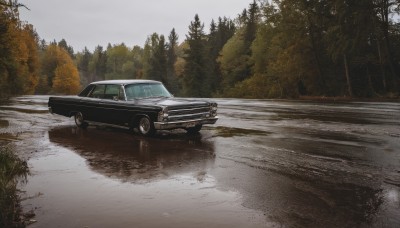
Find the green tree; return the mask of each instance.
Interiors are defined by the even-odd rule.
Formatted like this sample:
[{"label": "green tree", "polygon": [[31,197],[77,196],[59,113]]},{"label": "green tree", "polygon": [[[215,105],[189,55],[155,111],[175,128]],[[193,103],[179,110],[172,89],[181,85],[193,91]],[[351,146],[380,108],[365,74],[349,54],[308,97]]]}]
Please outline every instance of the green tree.
[{"label": "green tree", "polygon": [[363,71],[362,73],[356,68],[364,68],[368,63],[364,61],[368,55],[366,51],[371,45],[370,39],[372,41],[374,30],[373,26],[374,16],[372,1],[338,0],[331,2],[332,15],[332,19],[331,23],[328,27],[326,35],[327,43],[327,51],[334,63],[342,62],[342,71],[346,79],[347,95],[352,96],[366,96],[368,80]]},{"label": "green tree", "polygon": [[223,87],[226,89],[231,87],[235,84],[245,79],[248,75],[249,68],[248,64],[250,57],[247,53],[246,45],[243,39],[242,40],[243,29],[239,29],[232,38],[227,41],[222,50],[218,59],[219,64],[220,64],[223,77]]},{"label": "green tree", "polygon": [[131,52],[132,53],[134,73],[134,78],[141,79],[139,78],[143,78],[143,52],[144,54],[143,48],[140,48],[142,47],[135,45],[137,46],[134,46]]},{"label": "green tree", "polygon": [[269,63],[269,74],[278,76],[277,81],[281,90],[280,96],[296,97],[300,95],[304,95],[307,91],[312,93],[316,91],[314,83],[318,80],[319,72],[318,64],[315,58],[312,42],[309,29],[310,25],[307,16],[306,11],[302,6],[302,0],[284,0],[280,2],[280,10],[279,23],[274,32],[275,33],[271,41],[271,46],[270,50],[273,56]]},{"label": "green tree", "polygon": [[[85,47],[83,51],[78,53],[77,53],[76,57],[77,65],[81,81],[82,84],[87,84],[90,82],[94,81],[94,76],[90,70],[89,68],[89,64],[93,57],[93,54]],[[62,48],[70,54],[64,47],[60,47]],[[58,45],[59,47],[61,46],[59,45]]]},{"label": "green tree", "polygon": [[175,65],[177,61],[178,57],[176,51],[177,53],[178,43],[178,36],[174,29],[172,29],[169,36],[168,35],[167,52],[167,77],[166,81],[167,81],[166,85],[170,92],[174,94],[178,94],[181,86],[176,74],[175,69]]},{"label": "green tree", "polygon": [[232,20],[230,20],[225,17],[223,19],[219,16],[217,25],[213,19],[210,26],[210,32],[208,36],[207,47],[207,54],[209,63],[208,64],[208,70],[207,77],[206,81],[209,86],[208,94],[212,94],[217,92],[221,87],[222,78],[222,74],[220,64],[218,61],[218,58],[221,51],[226,42],[234,35],[236,29],[234,24]]},{"label": "green tree", "polygon": [[102,46],[97,46],[94,51],[90,60],[89,59],[88,68],[89,71],[91,76],[88,81],[90,82],[94,81],[103,80],[105,79],[106,68],[107,58],[107,53],[104,51]]},{"label": "green tree", "polygon": [[256,36],[257,27],[260,22],[260,9],[256,1],[253,1],[248,10],[244,10],[238,19],[239,23],[239,27],[236,32],[226,44],[222,50],[218,61],[221,65],[222,77],[223,75],[222,83],[225,90],[233,87],[237,83],[249,78],[252,74],[253,63],[251,57],[252,53],[251,46]]},{"label": "green tree", "polygon": [[118,45],[109,46],[107,49],[107,61],[106,65],[107,67],[107,72],[105,75],[105,79],[121,79],[134,78],[134,72],[131,53],[130,49],[123,43],[122,43]]},{"label": "green tree", "polygon": [[206,56],[206,46],[205,41],[206,37],[203,30],[204,26],[201,22],[198,15],[196,14],[194,19],[191,23],[189,27],[189,31],[186,37],[186,41],[189,47],[185,52],[185,65],[183,75],[183,91],[186,96],[195,97],[203,97],[207,96],[206,91],[209,89],[205,88],[209,85],[206,82],[207,65]]},{"label": "green tree", "polygon": [[252,1],[254,2],[250,4],[245,22],[244,30],[244,34],[243,36],[246,47],[246,48],[250,53],[251,55],[251,51],[250,47],[256,36],[257,28],[259,23],[260,15],[260,9],[258,5],[255,0]]},{"label": "green tree", "polygon": [[159,36],[157,33],[153,33],[148,41],[147,45],[148,45],[147,49],[149,53],[147,61],[147,67],[144,73],[146,79],[148,79],[160,81],[167,85],[168,81],[167,80],[167,52],[166,48],[165,37],[162,35]]},{"label": "green tree", "polygon": [[[398,24],[393,23],[393,19],[391,19],[395,14],[398,17],[400,9],[400,1],[396,0],[373,0],[373,8],[375,12],[376,16],[373,24],[376,30],[375,31],[378,53],[379,62],[384,92],[385,92],[389,89],[400,91],[400,73],[399,64],[395,64],[399,59],[400,55],[396,60],[395,56],[399,53],[393,50],[399,50],[394,48],[392,43],[396,43],[399,37],[395,35],[398,34]],[[389,68],[392,78],[391,80],[387,78],[386,68]],[[387,81],[393,81],[390,83]],[[392,37],[394,38],[392,42]]]}]

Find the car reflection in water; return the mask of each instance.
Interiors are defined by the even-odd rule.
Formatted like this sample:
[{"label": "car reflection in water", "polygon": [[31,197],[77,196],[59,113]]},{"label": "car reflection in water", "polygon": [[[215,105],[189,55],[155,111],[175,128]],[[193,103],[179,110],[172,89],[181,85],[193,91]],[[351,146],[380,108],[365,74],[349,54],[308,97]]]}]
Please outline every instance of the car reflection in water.
[{"label": "car reflection in water", "polygon": [[215,157],[213,141],[203,140],[201,134],[193,135],[189,135],[182,133],[163,135],[159,135],[153,138],[146,138],[139,136],[132,135],[121,129],[103,127],[99,126],[95,128],[91,127],[85,130],[70,126],[68,127],[56,128],[49,131],[49,137],[50,141],[73,150],[81,156],[86,159],[88,165],[92,170],[105,176],[118,179],[124,182],[128,181],[133,182],[145,182],[151,179],[163,179],[174,175],[192,172],[200,173],[204,172],[213,165]]}]

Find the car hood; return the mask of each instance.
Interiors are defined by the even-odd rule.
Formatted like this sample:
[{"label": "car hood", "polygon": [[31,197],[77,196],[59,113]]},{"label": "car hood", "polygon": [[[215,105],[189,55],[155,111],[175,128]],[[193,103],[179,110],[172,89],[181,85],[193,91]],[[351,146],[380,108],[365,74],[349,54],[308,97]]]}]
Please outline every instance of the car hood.
[{"label": "car hood", "polygon": [[145,98],[143,99],[139,99],[135,100],[136,105],[137,104],[148,105],[154,105],[164,107],[183,107],[198,106],[202,106],[207,105],[211,102],[204,100],[185,98]]}]

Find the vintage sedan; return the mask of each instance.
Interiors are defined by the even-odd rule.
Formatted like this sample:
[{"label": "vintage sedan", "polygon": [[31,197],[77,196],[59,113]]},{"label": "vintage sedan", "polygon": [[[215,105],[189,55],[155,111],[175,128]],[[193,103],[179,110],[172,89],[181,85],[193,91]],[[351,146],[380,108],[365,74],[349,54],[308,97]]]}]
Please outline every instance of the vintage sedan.
[{"label": "vintage sedan", "polygon": [[148,136],[152,135],[158,130],[184,129],[189,133],[195,133],[199,132],[204,124],[214,124],[218,120],[217,111],[217,103],[200,99],[174,98],[168,91],[161,82],[150,80],[109,80],[90,83],[78,96],[54,96],[49,98],[48,106],[50,113],[58,114],[68,117],[74,117],[76,125],[83,128],[87,127],[89,122],[96,122],[122,126],[132,129],[138,129],[141,135]]}]

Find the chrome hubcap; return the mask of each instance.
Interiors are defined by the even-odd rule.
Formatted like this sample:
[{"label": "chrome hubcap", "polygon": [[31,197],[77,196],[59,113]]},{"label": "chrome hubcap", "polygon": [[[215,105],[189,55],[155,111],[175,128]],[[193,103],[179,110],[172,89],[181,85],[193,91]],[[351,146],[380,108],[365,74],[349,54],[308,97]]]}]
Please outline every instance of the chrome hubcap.
[{"label": "chrome hubcap", "polygon": [[146,118],[145,117],[141,119],[139,125],[140,132],[143,134],[147,134],[150,130],[150,121]]},{"label": "chrome hubcap", "polygon": [[81,114],[80,112],[76,114],[75,117],[75,121],[78,126],[82,125],[83,121],[83,117],[82,112]]}]

